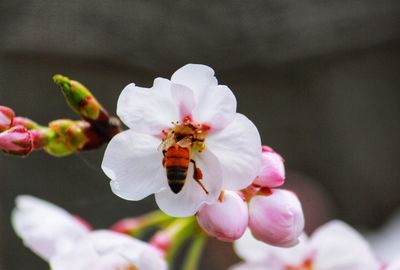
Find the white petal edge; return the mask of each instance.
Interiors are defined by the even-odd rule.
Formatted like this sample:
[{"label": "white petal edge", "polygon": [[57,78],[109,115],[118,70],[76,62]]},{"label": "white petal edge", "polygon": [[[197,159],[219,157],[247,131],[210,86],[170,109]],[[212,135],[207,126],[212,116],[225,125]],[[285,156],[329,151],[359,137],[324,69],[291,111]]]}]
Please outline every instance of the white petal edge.
[{"label": "white petal edge", "polygon": [[336,220],[328,223],[318,228],[312,235],[310,240],[309,249],[310,254],[316,251],[314,259],[314,266],[316,269],[333,270],[337,269],[350,270],[378,270],[380,266],[372,252],[368,244],[358,232],[343,222]]},{"label": "white petal edge", "polygon": [[18,236],[23,239],[25,245],[45,260],[52,258],[57,253],[69,249],[76,240],[89,233],[89,229],[65,210],[53,204],[35,197],[27,195],[19,195],[16,199],[16,208],[13,210],[11,220],[13,227]]},{"label": "white petal edge", "polygon": [[129,127],[133,129],[137,132],[155,135],[160,135],[163,129],[172,127],[171,122],[179,120],[179,114],[178,107],[172,97],[171,92],[171,81],[161,78],[155,78],[152,88],[146,88],[138,87],[133,84],[127,85],[123,90],[118,100],[117,113],[121,120]]},{"label": "white petal edge", "polygon": [[211,127],[211,131],[220,130],[226,127],[230,123],[234,120],[236,114],[237,104],[236,99],[234,95],[230,89],[226,86],[222,85],[212,87],[208,88],[206,93],[202,97],[202,99],[197,101],[197,105],[193,113],[193,119],[197,122]]},{"label": "white petal edge", "polygon": [[201,181],[209,193],[208,196],[205,192],[193,178],[193,166],[190,165],[186,182],[182,190],[177,194],[175,194],[168,188],[160,192],[155,195],[156,201],[161,210],[162,210],[169,215],[177,217],[184,217],[193,216],[204,203],[212,204],[217,200],[221,191],[222,175],[220,165],[217,158],[209,151],[206,150],[194,158],[198,168],[200,168],[203,174],[203,178]]},{"label": "white petal edge", "polygon": [[151,194],[158,192],[165,187],[167,183],[165,171],[162,165],[162,152],[157,150],[162,140],[154,136],[136,132],[132,130],[127,130],[116,135],[110,142],[106,149],[102,164],[102,168],[106,175],[112,180],[110,184],[113,192],[120,197],[128,200],[132,200],[136,201],[144,198]]},{"label": "white petal edge", "polygon": [[208,88],[213,86],[217,86],[218,82],[214,75],[215,73],[213,69],[205,65],[197,64],[187,64],[179,69],[172,75],[171,80],[174,83],[181,84],[186,86],[194,91],[194,95],[196,103],[202,100],[203,96],[208,89]]},{"label": "white petal edge", "polygon": [[251,184],[259,173],[261,166],[261,141],[259,133],[254,124],[245,116],[237,112],[234,119],[230,124],[220,131],[210,134],[206,139],[206,147],[220,160],[223,176],[223,189],[236,191],[245,188]]}]

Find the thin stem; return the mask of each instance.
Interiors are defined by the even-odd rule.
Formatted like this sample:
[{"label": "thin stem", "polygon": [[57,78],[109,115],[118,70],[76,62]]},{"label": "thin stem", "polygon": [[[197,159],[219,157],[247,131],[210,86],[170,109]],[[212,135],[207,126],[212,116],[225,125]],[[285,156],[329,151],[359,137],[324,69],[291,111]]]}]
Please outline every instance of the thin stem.
[{"label": "thin stem", "polygon": [[120,232],[130,234],[131,236],[138,237],[144,231],[152,227],[157,226],[161,227],[171,222],[177,218],[172,217],[159,210],[137,217],[133,218],[127,218],[120,221],[115,224],[111,229]]},{"label": "thin stem", "polygon": [[207,238],[206,236],[202,234],[198,234],[193,241],[186,257],[183,265],[182,270],[198,270],[201,257]]},{"label": "thin stem", "polygon": [[169,269],[174,269],[173,264],[174,259],[175,259],[178,252],[182,246],[186,241],[188,239],[192,236],[196,228],[196,222],[195,218],[191,217],[192,218],[181,218],[176,220],[167,227],[166,232],[167,234],[171,235],[171,245],[168,251],[166,258],[169,264]]}]

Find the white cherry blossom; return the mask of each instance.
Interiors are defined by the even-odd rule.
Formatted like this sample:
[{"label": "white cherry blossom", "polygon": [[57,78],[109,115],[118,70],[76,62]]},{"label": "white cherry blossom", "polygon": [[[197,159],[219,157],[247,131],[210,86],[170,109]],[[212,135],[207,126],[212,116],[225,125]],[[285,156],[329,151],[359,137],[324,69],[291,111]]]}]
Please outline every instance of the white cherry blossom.
[{"label": "white cherry blossom", "polygon": [[[180,217],[194,215],[204,203],[211,204],[216,202],[222,189],[239,190],[250,185],[259,172],[261,163],[261,143],[259,134],[253,123],[243,115],[236,112],[236,98],[227,86],[219,85],[212,69],[203,65],[188,64],[175,72],[170,79],[156,78],[151,88],[144,88],[129,84],[121,93],[118,103],[117,114],[130,129],[115,136],[107,147],[102,165],[104,172],[111,180],[110,184],[113,192],[124,199],[138,201],[154,193],[158,206],[169,215]],[[204,142],[194,141],[192,136],[186,147],[190,148],[190,156],[202,173],[202,178],[196,182],[194,175],[194,167],[191,163],[182,190],[173,191],[168,184],[167,173],[163,163],[163,145],[167,144],[172,132],[184,127],[190,127],[196,135],[202,138]],[[174,137],[172,144],[184,141]]]},{"label": "white cherry blossom", "polygon": [[166,263],[162,257],[158,250],[146,243],[123,234],[106,230],[91,231],[87,225],[61,208],[48,202],[42,200],[31,196],[23,195],[16,198],[16,207],[13,211],[12,216],[12,223],[15,231],[23,240],[25,245],[49,263],[52,270],[151,270],[167,269]]},{"label": "white cherry blossom", "polygon": [[381,270],[381,265],[373,254],[368,244],[359,233],[344,223],[339,221],[332,221],[317,229],[309,239],[303,234],[298,245],[292,248],[281,248],[271,246],[257,240],[247,231],[243,237],[235,242],[235,249],[237,253],[246,262],[232,267],[229,270]]}]

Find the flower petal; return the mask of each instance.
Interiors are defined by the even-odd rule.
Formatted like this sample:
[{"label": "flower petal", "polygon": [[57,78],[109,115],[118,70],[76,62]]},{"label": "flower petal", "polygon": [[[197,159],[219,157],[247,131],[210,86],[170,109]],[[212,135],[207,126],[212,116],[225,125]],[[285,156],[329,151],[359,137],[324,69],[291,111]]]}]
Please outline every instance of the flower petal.
[{"label": "flower petal", "polygon": [[284,270],[286,269],[285,265],[281,262],[273,260],[268,260],[267,262],[261,261],[263,262],[254,262],[240,263],[230,267],[228,270]]},{"label": "flower petal", "polygon": [[[161,257],[161,253],[156,249],[147,243],[123,234],[118,233],[106,230],[101,230],[93,232],[90,236],[91,240],[96,250],[99,255],[106,254],[110,255],[113,254],[120,256],[128,261],[139,269],[166,269],[165,261]],[[149,268],[139,267],[142,265],[147,265],[153,268]],[[160,268],[156,268],[157,265]]]},{"label": "flower petal", "polygon": [[208,88],[207,93],[203,95],[202,99],[197,101],[197,105],[193,113],[193,118],[196,122],[207,125],[211,128],[211,131],[222,129],[235,119],[237,103],[234,95],[230,89],[226,86],[222,85],[212,87]]},{"label": "flower petal", "polygon": [[384,269],[387,270],[399,270],[400,268],[400,257],[398,258],[397,259],[392,261],[387,267],[387,268]]},{"label": "flower petal", "polygon": [[171,94],[179,109],[180,116],[179,120],[184,120],[184,118],[188,117],[192,118],[192,111],[195,106],[195,102],[192,90],[185,86],[180,84],[172,84],[171,87]]},{"label": "flower petal", "polygon": [[163,129],[168,128],[172,126],[171,122],[179,120],[179,114],[178,107],[172,97],[171,92],[171,81],[157,77],[154,81],[152,88],[144,88],[138,87],[133,84],[126,85],[119,98],[117,108],[117,114],[126,125],[137,132],[155,135],[159,135]]},{"label": "flower petal", "polygon": [[221,164],[223,175],[223,189],[232,190],[239,190],[245,188],[251,184],[260,171],[261,163],[261,141],[260,136],[256,127],[248,118],[241,114],[237,113],[233,121],[221,131],[210,134],[206,140],[206,147],[217,157]]},{"label": "flower petal", "polygon": [[199,156],[195,158],[198,168],[200,168],[203,174],[203,178],[201,182],[209,192],[208,196],[205,192],[193,178],[193,166],[190,165],[186,182],[182,190],[177,194],[175,194],[168,188],[160,192],[155,195],[156,201],[161,210],[162,210],[169,215],[177,217],[182,217],[191,216],[196,213],[203,203],[214,203],[218,198],[221,191],[222,175],[220,165],[217,158],[209,151],[205,150]]},{"label": "flower petal", "polygon": [[179,69],[172,75],[171,80],[174,83],[181,84],[186,86],[194,91],[195,102],[197,102],[203,99],[203,95],[208,88],[213,86],[217,86],[218,82],[214,75],[215,74],[214,70],[207,66],[199,64],[187,64]]},{"label": "flower petal", "polygon": [[76,240],[89,233],[89,229],[66,211],[50,203],[32,196],[24,195],[19,195],[16,200],[16,207],[12,213],[12,223],[17,235],[23,239],[24,244],[44,259],[48,260],[60,251],[69,249]]},{"label": "flower petal", "polygon": [[318,228],[313,234],[311,238],[309,248],[311,253],[315,253],[314,261],[316,269],[333,270],[339,269],[344,270],[374,270],[379,269],[379,264],[373,254],[368,244],[357,231],[341,221],[332,221]]},{"label": "flower petal", "polygon": [[[98,270],[123,269],[131,269],[129,266],[139,269],[166,269],[165,261],[161,258],[159,252],[147,244],[141,241],[122,234],[111,232],[112,231],[101,230],[92,233],[77,243],[74,249],[69,252],[63,253],[56,257],[51,262],[52,270],[81,270],[94,269]],[[150,266],[149,268],[142,267],[143,265]]]},{"label": "flower petal", "polygon": [[136,132],[132,130],[127,130],[116,135],[110,142],[106,150],[102,164],[102,168],[106,175],[112,180],[110,183],[112,189],[115,194],[127,200],[141,200],[149,195],[159,191],[167,185],[164,169],[162,165],[162,153],[157,150],[162,141],[157,137]]}]

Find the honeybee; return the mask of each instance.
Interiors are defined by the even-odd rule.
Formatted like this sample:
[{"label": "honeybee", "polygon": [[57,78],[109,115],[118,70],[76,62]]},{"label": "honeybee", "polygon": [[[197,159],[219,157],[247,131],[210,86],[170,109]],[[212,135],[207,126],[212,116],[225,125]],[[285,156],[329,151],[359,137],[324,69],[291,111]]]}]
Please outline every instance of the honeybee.
[{"label": "honeybee", "polygon": [[205,148],[204,142],[206,133],[198,127],[190,123],[178,124],[180,123],[174,123],[175,127],[164,134],[166,135],[160,146],[162,148],[163,156],[162,164],[166,169],[168,184],[172,191],[176,194],[180,192],[185,184],[190,163],[192,163],[194,167],[193,178],[207,194],[209,193],[200,180],[203,178],[202,170],[196,166],[196,162],[191,157],[192,151],[202,152]]}]

